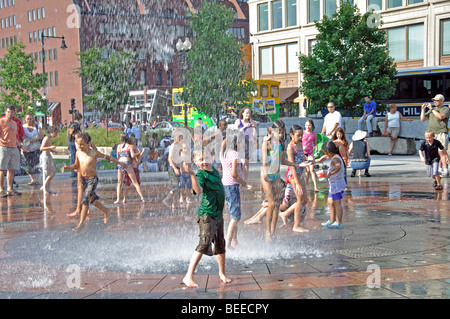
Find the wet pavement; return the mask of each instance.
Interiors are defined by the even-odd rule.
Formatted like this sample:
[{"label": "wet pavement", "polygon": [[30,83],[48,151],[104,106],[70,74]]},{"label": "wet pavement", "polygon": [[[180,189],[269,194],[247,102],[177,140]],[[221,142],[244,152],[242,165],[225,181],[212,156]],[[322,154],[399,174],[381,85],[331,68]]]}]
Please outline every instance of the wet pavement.
[{"label": "wet pavement", "polygon": [[[292,221],[284,228],[278,219],[276,235],[272,244],[264,241],[265,221],[255,225],[247,225],[242,222],[258,211],[265,196],[259,185],[259,168],[257,164],[251,164],[250,181],[255,189],[241,191],[243,217],[238,230],[239,246],[226,253],[226,273],[233,281],[227,285],[219,282],[216,258],[204,256],[193,279],[199,284],[199,288],[186,288],[181,282],[198,239],[198,230],[196,220],[198,200],[188,207],[169,209],[161,202],[169,191],[168,172],[143,173],[141,177],[146,203],[141,203],[134,189],[130,189],[127,204],[114,205],[117,175],[114,171],[99,172],[100,181],[98,191],[101,200],[110,210],[109,222],[105,225],[100,211],[92,206],[83,231],[76,233],[72,231],[79,219],[65,215],[74,211],[76,202],[76,179],[70,178],[68,173],[58,174],[53,183],[56,195],[50,196],[45,207],[39,187],[30,188],[27,177],[16,177],[22,196],[3,198],[0,202],[0,298],[39,299],[51,298],[80,299],[118,298],[123,299],[337,299],[422,298],[447,299],[450,295],[450,239],[449,178],[443,179],[444,191],[435,191],[418,156],[374,156],[372,162],[371,177],[348,177],[349,184],[343,200],[345,229],[339,230],[323,228],[320,224],[328,219],[327,182],[319,182],[320,193],[308,192],[307,215],[303,227],[310,229],[310,233],[296,233],[292,231]],[[225,209],[225,228],[230,220]]]}]

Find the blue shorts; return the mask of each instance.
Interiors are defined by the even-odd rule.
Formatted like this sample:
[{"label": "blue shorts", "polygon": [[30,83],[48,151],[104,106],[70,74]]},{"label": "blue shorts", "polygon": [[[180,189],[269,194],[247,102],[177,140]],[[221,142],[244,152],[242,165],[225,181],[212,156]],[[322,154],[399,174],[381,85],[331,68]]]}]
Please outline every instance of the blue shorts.
[{"label": "blue shorts", "polygon": [[327,196],[333,200],[339,200],[343,199],[343,192],[339,192],[334,194],[329,193],[329,196]]},{"label": "blue shorts", "polygon": [[239,188],[239,184],[235,184],[237,185],[224,185],[225,194],[225,198],[230,214],[231,219],[233,219],[239,221],[241,218],[241,205]]},{"label": "blue shorts", "polygon": [[183,189],[192,189],[192,181],[190,175],[187,173],[181,173],[180,178],[180,188]]}]

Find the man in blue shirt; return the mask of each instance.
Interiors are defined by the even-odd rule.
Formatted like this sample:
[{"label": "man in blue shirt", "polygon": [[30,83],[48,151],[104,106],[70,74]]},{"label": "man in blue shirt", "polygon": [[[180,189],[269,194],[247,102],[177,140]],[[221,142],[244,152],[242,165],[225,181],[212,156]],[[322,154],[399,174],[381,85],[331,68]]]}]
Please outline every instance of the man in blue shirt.
[{"label": "man in blue shirt", "polygon": [[372,137],[373,133],[372,124],[371,120],[376,116],[376,102],[372,101],[369,95],[366,95],[365,98],[364,111],[363,115],[358,122],[358,130],[362,130],[363,123],[367,123],[368,137]]}]

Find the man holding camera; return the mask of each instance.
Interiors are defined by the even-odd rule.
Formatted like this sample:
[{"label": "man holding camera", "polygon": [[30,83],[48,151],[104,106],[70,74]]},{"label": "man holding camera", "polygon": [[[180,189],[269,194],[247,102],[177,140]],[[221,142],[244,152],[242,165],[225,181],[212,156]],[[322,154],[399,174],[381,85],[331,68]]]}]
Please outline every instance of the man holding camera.
[{"label": "man holding camera", "polygon": [[[422,108],[420,118],[421,121],[425,121],[429,118],[429,129],[435,134],[435,138],[440,141],[447,152],[448,146],[448,121],[450,114],[450,109],[444,105],[445,98],[442,94],[438,94],[432,99],[434,102],[434,107],[429,103],[422,104]],[[441,158],[439,169],[441,177],[446,177],[448,174],[448,165],[445,159]]]}]

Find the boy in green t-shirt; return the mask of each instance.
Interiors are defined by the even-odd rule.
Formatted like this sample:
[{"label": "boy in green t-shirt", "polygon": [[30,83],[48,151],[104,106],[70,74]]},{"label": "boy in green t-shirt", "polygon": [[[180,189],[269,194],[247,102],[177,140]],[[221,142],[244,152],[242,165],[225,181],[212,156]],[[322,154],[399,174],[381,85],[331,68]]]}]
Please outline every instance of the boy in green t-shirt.
[{"label": "boy in green t-shirt", "polygon": [[[198,152],[194,154],[194,161],[199,169],[196,175],[186,163],[182,163],[185,170],[191,176],[193,191],[197,194],[202,194],[202,201],[198,211],[199,237],[199,243],[191,258],[188,270],[183,280],[184,285],[193,288],[199,287],[193,280],[193,275],[198,264],[205,253],[210,256],[217,255],[219,270],[219,277],[223,283],[229,283],[231,280],[225,276],[225,247],[223,211],[225,198],[224,189],[222,184],[220,175],[216,169],[212,167],[211,162],[206,155]],[[214,252],[211,248],[211,243],[214,243]]]}]

